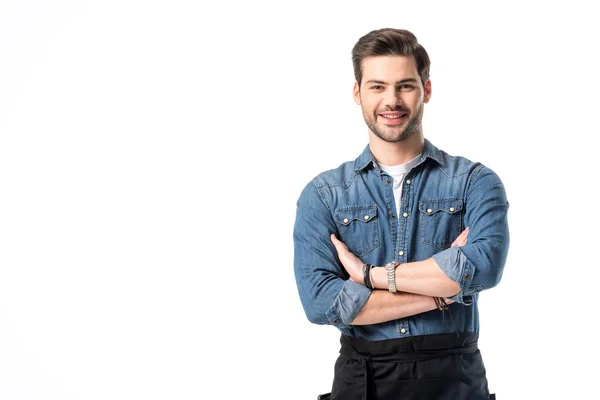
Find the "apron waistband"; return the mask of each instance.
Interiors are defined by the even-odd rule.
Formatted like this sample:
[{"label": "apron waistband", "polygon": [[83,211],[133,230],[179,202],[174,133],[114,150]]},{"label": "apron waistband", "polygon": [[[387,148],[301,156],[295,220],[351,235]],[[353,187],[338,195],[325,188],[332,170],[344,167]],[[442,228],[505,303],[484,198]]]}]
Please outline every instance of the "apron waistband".
[{"label": "apron waistband", "polygon": [[373,381],[371,361],[396,363],[401,362],[412,362],[429,360],[449,355],[473,353],[477,350],[478,333],[465,332],[458,334],[442,334],[426,335],[378,341],[369,341],[342,335],[340,340],[341,344],[340,353],[362,364],[365,370],[365,394],[364,399],[368,400],[371,396]]},{"label": "apron waistband", "polygon": [[350,348],[359,353],[368,353],[375,356],[393,353],[404,354],[429,353],[436,352],[443,355],[445,351],[458,348],[470,347],[475,346],[476,350],[479,333],[475,332],[465,332],[457,334],[438,334],[414,336],[402,338],[373,341],[341,335],[340,341],[342,348]]}]

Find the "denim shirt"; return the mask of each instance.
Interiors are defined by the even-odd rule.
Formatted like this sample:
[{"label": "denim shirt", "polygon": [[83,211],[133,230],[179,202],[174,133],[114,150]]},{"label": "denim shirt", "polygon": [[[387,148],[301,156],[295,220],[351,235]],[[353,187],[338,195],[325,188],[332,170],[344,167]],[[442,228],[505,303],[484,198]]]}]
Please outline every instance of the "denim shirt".
[{"label": "denim shirt", "polygon": [[[294,272],[301,301],[309,322],[334,325],[345,335],[371,340],[380,340],[430,334],[479,331],[478,292],[496,286],[501,279],[509,247],[509,232],[507,218],[509,205],[502,181],[494,171],[480,163],[441,151],[426,139],[419,162],[405,175],[401,198],[401,209],[396,213],[392,178],[379,168],[368,145],[356,160],[344,163],[337,168],[321,173],[305,186],[298,199],[294,229]],[[448,277],[457,282],[461,289],[447,311],[434,310],[409,317],[372,325],[350,325],[371,295],[371,290],[350,280],[329,237],[332,232],[363,262],[381,266],[391,261],[405,263],[424,260],[432,257]],[[467,244],[461,247],[450,245],[468,225],[469,231]]]}]

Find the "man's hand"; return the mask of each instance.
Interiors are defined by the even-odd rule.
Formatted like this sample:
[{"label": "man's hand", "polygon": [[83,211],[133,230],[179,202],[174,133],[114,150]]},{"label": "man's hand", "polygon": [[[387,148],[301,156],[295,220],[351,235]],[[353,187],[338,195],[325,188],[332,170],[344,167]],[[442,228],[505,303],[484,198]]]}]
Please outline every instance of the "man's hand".
[{"label": "man's hand", "polygon": [[469,230],[468,226],[453,242],[451,245],[451,247],[455,245],[457,245],[460,247],[464,246],[466,244]]},{"label": "man's hand", "polygon": [[330,238],[336,249],[340,260],[342,264],[350,276],[350,280],[360,284],[364,284],[364,280],[362,272],[362,268],[363,262],[352,253],[348,249],[346,245],[342,242],[333,234],[331,234]]}]

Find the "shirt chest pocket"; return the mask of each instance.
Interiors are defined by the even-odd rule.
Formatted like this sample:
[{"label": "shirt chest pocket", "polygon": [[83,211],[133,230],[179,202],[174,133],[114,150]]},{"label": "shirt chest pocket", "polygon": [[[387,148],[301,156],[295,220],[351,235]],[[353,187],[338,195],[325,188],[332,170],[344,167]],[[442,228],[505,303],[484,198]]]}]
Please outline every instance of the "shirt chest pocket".
[{"label": "shirt chest pocket", "polygon": [[452,198],[450,199],[443,199],[423,201],[419,201],[420,221],[419,228],[420,232],[419,234],[422,243],[441,249],[448,248],[461,232],[463,228],[463,198]]},{"label": "shirt chest pocket", "polygon": [[353,254],[359,257],[368,253],[379,246],[379,236],[377,212],[377,205],[370,206],[352,206],[339,209],[335,211],[334,215],[339,235],[340,240],[342,240]]}]

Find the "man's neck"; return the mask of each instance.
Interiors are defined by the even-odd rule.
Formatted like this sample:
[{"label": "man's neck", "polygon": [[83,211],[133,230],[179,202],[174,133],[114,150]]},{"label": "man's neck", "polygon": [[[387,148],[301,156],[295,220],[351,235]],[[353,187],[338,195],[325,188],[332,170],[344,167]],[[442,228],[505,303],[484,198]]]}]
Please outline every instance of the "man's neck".
[{"label": "man's neck", "polygon": [[378,163],[387,166],[394,166],[404,164],[412,160],[424,151],[424,138],[422,132],[416,132],[406,140],[401,142],[393,142],[393,143],[384,141],[369,131],[369,144],[371,152]]}]

